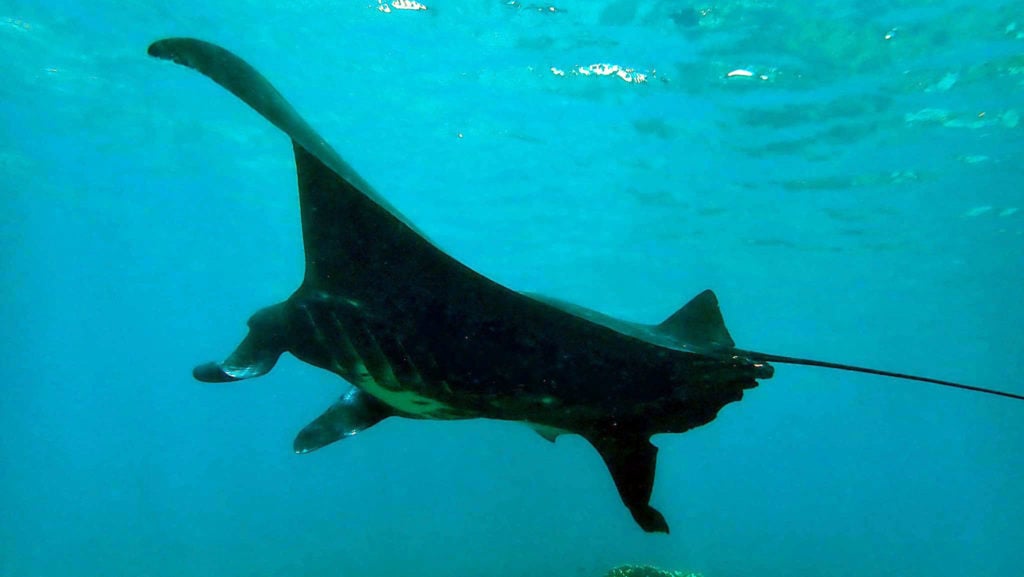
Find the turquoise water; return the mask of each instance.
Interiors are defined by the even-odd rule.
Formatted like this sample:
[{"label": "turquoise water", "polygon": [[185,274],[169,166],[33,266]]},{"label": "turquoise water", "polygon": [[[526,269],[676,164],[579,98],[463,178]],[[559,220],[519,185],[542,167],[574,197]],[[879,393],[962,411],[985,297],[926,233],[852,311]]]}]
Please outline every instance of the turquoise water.
[{"label": "turquoise water", "polygon": [[[519,3],[437,0],[425,11],[379,11],[376,0],[357,2],[225,3],[0,3],[2,209],[0,240],[4,356],[0,366],[0,576],[599,576],[618,563],[644,563],[716,576],[1016,576],[1024,565],[1024,408],[1020,402],[874,377],[786,366],[705,428],[653,439],[661,450],[653,502],[673,525],[671,536],[643,534],[625,511],[597,454],[578,436],[549,444],[521,425],[487,421],[448,423],[391,420],[316,454],[292,455],[291,438],[347,387],[336,377],[286,358],[265,378],[219,387],[192,381],[191,366],[230,353],[254,310],[289,295],[302,276],[302,259],[290,145],[275,129],[201,75],[144,55],[150,41],[173,34],[200,37],[228,47],[262,70],[353,166],[442,247],[478,270],[517,289],[545,293],[635,321],[658,322],[704,288],[714,288],[738,346],[932,376],[1021,393],[1024,265],[1024,14],[1014,2],[597,2]],[[578,71],[598,62],[648,75],[645,83]]]}]

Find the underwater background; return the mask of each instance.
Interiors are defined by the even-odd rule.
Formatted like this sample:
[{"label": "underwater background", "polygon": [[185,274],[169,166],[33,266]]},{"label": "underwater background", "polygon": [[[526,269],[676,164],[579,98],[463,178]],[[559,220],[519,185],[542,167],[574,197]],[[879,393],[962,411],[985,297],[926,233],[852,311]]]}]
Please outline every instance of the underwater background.
[{"label": "underwater background", "polygon": [[1018,401],[857,374],[786,365],[703,429],[653,438],[661,450],[653,500],[672,526],[672,535],[646,535],[632,522],[596,452],[580,437],[564,436],[553,446],[517,423],[390,421],[305,457],[291,452],[293,435],[348,387],[342,380],[286,356],[267,377],[224,386],[195,383],[189,370],[233,350],[252,311],[285,298],[301,281],[302,261],[293,160],[286,137],[206,77],[145,55],[149,43],[165,36],[193,36],[221,44],[256,66],[367,180],[442,247],[472,267],[517,290],[540,292],[635,321],[658,322],[706,287],[715,289],[738,347],[876,367],[1022,393],[1024,300],[1024,11],[1016,1],[635,1],[426,0],[427,10],[384,9],[378,0],[267,2],[88,2],[0,2],[0,171],[0,338],[0,574],[4,577],[101,576],[598,576],[621,563],[644,563],[716,576],[1017,576],[1024,564],[1024,406]]}]

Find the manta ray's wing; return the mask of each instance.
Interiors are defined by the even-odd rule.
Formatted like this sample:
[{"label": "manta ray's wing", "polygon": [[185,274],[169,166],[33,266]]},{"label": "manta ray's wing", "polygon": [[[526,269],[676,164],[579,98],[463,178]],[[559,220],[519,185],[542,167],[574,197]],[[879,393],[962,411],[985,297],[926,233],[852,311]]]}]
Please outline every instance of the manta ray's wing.
[{"label": "manta ray's wing", "polygon": [[[429,288],[458,278],[476,294],[490,290],[508,292],[455,260],[433,245],[346,163],[259,72],[232,53],[214,44],[191,38],[171,38],[154,42],[147,51],[150,55],[182,64],[201,72],[242,100],[291,138],[295,155],[306,266],[304,287],[352,302],[378,298],[391,311],[395,302],[386,300],[398,290],[404,291],[403,301],[415,307],[430,299]],[[225,362],[203,364],[194,370],[197,379],[208,382],[222,382],[259,376],[269,371],[287,346],[278,337],[279,332],[287,332],[285,314],[274,323],[250,324],[250,335]]]},{"label": "manta ray's wing", "polygon": [[[476,275],[436,247],[350,167],[296,111],[286,99],[253,67],[229,51],[211,43],[191,38],[170,38],[156,41],[147,49],[150,55],[190,67],[209,77],[246,103],[291,138],[295,148],[306,264],[306,284],[315,288],[337,291],[382,278],[379,270],[374,269],[373,262],[389,268],[387,277],[393,279],[402,274],[415,275],[425,270],[453,270]],[[404,265],[412,271],[393,270]]]},{"label": "manta ray's wing", "polygon": [[620,434],[606,436],[588,435],[588,439],[602,457],[611,475],[622,500],[640,527],[647,532],[660,532],[669,533],[669,527],[663,515],[649,504],[655,477],[657,449],[645,435],[624,435]]}]

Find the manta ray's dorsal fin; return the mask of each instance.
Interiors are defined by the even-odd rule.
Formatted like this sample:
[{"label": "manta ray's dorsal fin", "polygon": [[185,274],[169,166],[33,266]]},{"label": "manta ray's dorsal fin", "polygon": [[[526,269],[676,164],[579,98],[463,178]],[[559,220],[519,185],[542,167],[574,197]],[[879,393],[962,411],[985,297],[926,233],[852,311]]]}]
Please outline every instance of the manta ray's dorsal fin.
[{"label": "manta ray's dorsal fin", "polygon": [[[148,48],[148,54],[193,68],[215,81],[247,104],[291,138],[295,147],[303,222],[303,238],[306,252],[307,280],[322,280],[339,271],[324,269],[338,253],[337,246],[342,243],[332,236],[345,234],[344,227],[355,218],[342,212],[366,198],[390,215],[397,223],[429,243],[425,236],[370,186],[298,113],[271,83],[249,64],[226,49],[197,39],[185,38],[170,38],[155,42]],[[387,236],[381,230],[377,236]]]},{"label": "manta ray's dorsal fin", "polygon": [[663,322],[656,327],[659,331],[671,335],[689,343],[720,346],[733,348],[735,344],[726,328],[715,294],[710,290],[705,290],[698,295]]}]

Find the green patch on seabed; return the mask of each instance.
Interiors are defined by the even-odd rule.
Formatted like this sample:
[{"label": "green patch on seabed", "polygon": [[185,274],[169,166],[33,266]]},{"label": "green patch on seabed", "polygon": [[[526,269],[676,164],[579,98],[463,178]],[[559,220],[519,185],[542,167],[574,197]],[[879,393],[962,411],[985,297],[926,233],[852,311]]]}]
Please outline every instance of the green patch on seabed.
[{"label": "green patch on seabed", "polygon": [[604,577],[703,577],[699,573],[664,570],[653,566],[645,565],[624,565],[611,569]]}]

